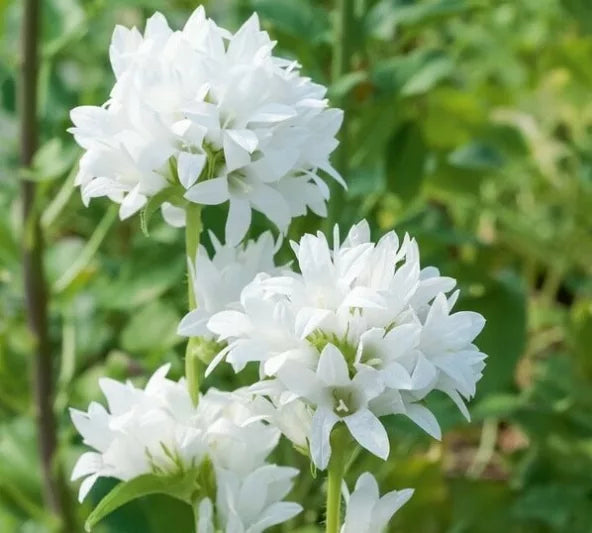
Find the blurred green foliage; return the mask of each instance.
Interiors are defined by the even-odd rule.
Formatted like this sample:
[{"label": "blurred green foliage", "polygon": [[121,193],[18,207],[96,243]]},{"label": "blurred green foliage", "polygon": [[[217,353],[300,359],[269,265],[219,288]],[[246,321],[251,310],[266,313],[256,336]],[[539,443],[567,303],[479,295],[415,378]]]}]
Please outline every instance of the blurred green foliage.
[{"label": "blurred green foliage", "polygon": [[[491,356],[468,425],[437,397],[432,403],[446,431],[442,443],[434,442],[400,417],[388,421],[394,451],[388,464],[367,457],[356,461],[348,477],[350,484],[364,469],[376,472],[383,490],[415,486],[415,496],[394,520],[393,531],[420,533],[590,533],[592,524],[592,186],[592,9],[586,0],[416,0],[353,0],[351,25],[341,41],[337,37],[338,2],[305,0],[216,0],[205,4],[211,17],[234,29],[255,9],[278,43],[281,54],[299,59],[306,74],[330,86],[330,99],[346,110],[342,152],[336,156],[350,188],[345,194],[336,191],[331,220],[324,222],[311,215],[294,222],[292,236],[337,224],[344,228],[366,216],[376,236],[391,228],[412,233],[419,241],[424,264],[434,264],[460,280],[463,307],[479,310],[489,321],[478,345]],[[113,82],[106,53],[114,24],[138,25],[157,8],[179,27],[195,5],[188,0],[47,0],[43,2],[39,113],[42,143],[31,171],[42,192],[43,224],[48,244],[45,259],[51,293],[50,326],[58,386],[55,408],[59,423],[60,463],[68,473],[82,447],[68,418],[67,405],[82,407],[99,398],[98,376],[140,379],[167,360],[177,376],[182,373],[182,340],[175,335],[176,323],[184,312],[186,287],[183,235],[154,218],[149,239],[141,233],[139,218],[119,224],[106,201],[97,200],[86,210],[71,185],[78,151],[66,132],[71,107],[104,102]],[[53,524],[42,503],[30,388],[31,340],[25,325],[20,257],[19,180],[16,97],[20,1],[1,0],[0,9],[0,532],[47,532]],[[191,531],[189,510],[166,498],[150,497],[121,508],[96,529],[104,533]],[[286,445],[277,451],[279,462],[295,461],[304,472],[293,494],[308,510],[282,531],[322,532],[322,480],[311,477],[308,466]],[[80,522],[112,484],[104,482],[93,491],[89,502],[75,508]],[[219,233],[225,212],[211,208],[205,222]],[[330,66],[338,48],[347,52],[345,73]],[[230,388],[230,373],[220,372],[208,384]],[[267,223],[258,217],[253,232],[259,232]]]}]

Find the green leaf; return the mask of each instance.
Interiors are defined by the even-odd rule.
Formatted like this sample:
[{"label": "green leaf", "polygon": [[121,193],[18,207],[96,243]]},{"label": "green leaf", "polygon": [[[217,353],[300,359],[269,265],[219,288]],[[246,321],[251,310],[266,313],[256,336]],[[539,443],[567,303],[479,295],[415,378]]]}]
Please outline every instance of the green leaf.
[{"label": "green leaf", "polygon": [[450,57],[435,57],[424,65],[408,79],[401,89],[401,94],[405,96],[411,96],[426,93],[433,87],[451,74],[454,68],[454,64]]},{"label": "green leaf", "polygon": [[438,2],[422,3],[417,2],[410,5],[400,5],[393,8],[393,14],[398,23],[402,25],[410,25],[431,23],[435,20],[461,14],[475,7],[475,2],[470,2],[466,0],[442,0]]},{"label": "green leaf", "polygon": [[368,73],[365,71],[355,71],[346,74],[338,79],[330,86],[328,94],[329,98],[333,101],[340,101],[359,85],[368,80]]},{"label": "green leaf", "polygon": [[484,398],[471,408],[471,414],[474,421],[485,419],[490,417],[506,419],[523,406],[525,402],[520,396],[513,394],[492,394]]},{"label": "green leaf", "polygon": [[457,167],[472,170],[495,170],[501,167],[504,163],[504,159],[498,150],[490,144],[483,143],[478,141],[474,141],[464,146],[459,148],[449,155],[448,162]]},{"label": "green leaf", "polygon": [[516,517],[522,519],[526,518],[535,519],[544,523],[558,531],[566,531],[570,524],[576,510],[580,507],[584,509],[589,506],[589,486],[572,486],[561,483],[554,483],[548,485],[534,486],[527,491],[514,505],[512,514]]},{"label": "green leaf", "polygon": [[264,21],[268,21],[280,30],[292,36],[300,38],[305,34],[309,42],[316,42],[322,39],[325,32],[328,28],[328,13],[323,8],[316,6],[308,0],[301,0],[297,3],[292,0],[253,0],[251,3],[253,8],[261,17]]},{"label": "green leaf", "polygon": [[574,18],[584,31],[592,34],[592,4],[587,0],[561,0],[562,4],[565,8]]},{"label": "green leaf", "polygon": [[[488,394],[508,391],[514,389],[514,375],[516,364],[525,347],[526,339],[526,303],[523,284],[513,276],[501,276],[485,282],[477,282],[462,293],[461,305],[463,309],[468,309],[479,312],[486,318],[487,322],[484,329],[474,342],[480,350],[488,355],[487,366],[484,371],[484,376],[477,386],[479,398],[483,398]],[[458,278],[467,280],[462,274]]]},{"label": "green leaf", "polygon": [[397,92],[404,96],[410,96],[424,93],[435,86],[453,70],[453,61],[440,50],[420,49],[408,55],[399,56],[382,61],[376,63],[372,73],[372,81],[383,92]]},{"label": "green leaf", "polygon": [[147,353],[166,350],[180,340],[176,335],[176,329],[179,319],[177,312],[169,305],[157,300],[150,303],[138,312],[133,314],[131,319],[122,332],[121,347],[131,353],[138,354],[138,352]]},{"label": "green leaf", "polygon": [[388,188],[403,200],[410,200],[417,194],[421,187],[424,175],[424,170],[427,157],[427,149],[420,128],[414,123],[407,123],[393,136],[387,147],[387,158]]},{"label": "green leaf", "polygon": [[[158,298],[166,291],[181,282],[186,263],[183,257],[163,256],[159,261],[154,257],[145,257],[138,253],[138,261],[124,262],[125,270],[115,280],[111,277],[104,276],[94,284],[93,289],[98,299],[99,305],[104,308],[130,311],[135,308],[146,304]],[[142,267],[143,261],[152,266],[147,269]],[[166,253],[170,253],[170,248],[166,248]],[[166,257],[166,261],[162,260]]]},{"label": "green leaf", "polygon": [[176,206],[182,206],[187,203],[183,196],[185,191],[182,187],[174,186],[169,186],[159,192],[150,198],[140,213],[140,223],[142,231],[146,236],[149,236],[148,225],[150,220],[156,211],[161,207],[163,203],[168,202]]},{"label": "green leaf", "polygon": [[145,474],[128,481],[120,483],[103,498],[88,517],[85,523],[85,531],[90,531],[102,519],[120,507],[135,499],[154,494],[164,494],[185,502],[191,505],[193,494],[197,488],[196,483],[197,473],[195,469],[188,472],[172,476],[166,476],[151,474]]},{"label": "green leaf", "polygon": [[32,164],[32,168],[23,170],[23,178],[36,181],[47,181],[55,179],[66,173],[72,166],[76,158],[76,149],[71,145],[65,147],[60,138],[52,138],[38,149],[33,158]]},{"label": "green leaf", "polygon": [[437,20],[461,14],[475,7],[475,3],[464,0],[442,0],[438,2],[425,2],[404,3],[393,0],[382,0],[367,14],[366,23],[367,33],[378,39],[389,40],[393,38],[399,26],[418,26],[433,23]]}]

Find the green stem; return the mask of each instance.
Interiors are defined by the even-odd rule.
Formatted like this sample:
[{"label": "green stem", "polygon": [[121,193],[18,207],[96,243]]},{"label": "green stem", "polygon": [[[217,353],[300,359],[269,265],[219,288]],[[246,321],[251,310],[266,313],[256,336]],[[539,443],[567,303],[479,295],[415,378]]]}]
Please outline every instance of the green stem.
[{"label": "green stem", "polygon": [[75,189],[74,182],[79,168],[77,163],[73,165],[73,166],[70,172],[64,181],[57,194],[53,198],[50,204],[45,209],[41,217],[41,224],[43,229],[46,230],[52,226],[57,220],[59,216],[65,208]]},{"label": "green stem", "polygon": [[[352,35],[355,25],[354,0],[337,0],[335,8],[337,12],[334,43],[331,68],[331,80],[333,84],[345,75],[350,72],[352,65],[353,44]],[[328,214],[325,224],[325,230],[330,233],[334,225],[340,218],[344,200],[344,192],[341,186],[335,182],[330,183],[331,191],[331,201],[328,206]],[[336,169],[346,178],[348,168],[348,135],[349,125],[347,119],[348,114],[346,111],[339,136],[340,144],[333,158]],[[331,102],[340,108],[346,108],[346,100]]]},{"label": "green stem", "polygon": [[199,523],[199,506],[197,501],[194,501],[192,505],[194,521],[194,527],[195,533],[199,532],[198,531]]},{"label": "green stem", "polygon": [[[201,205],[190,203],[186,209],[186,251],[188,260],[192,262],[195,270],[197,265],[195,261],[200,239],[201,229]],[[186,350],[185,363],[185,372],[188,389],[194,405],[197,405],[199,398],[199,387],[201,379],[201,363],[196,351],[193,347],[194,343],[189,339]],[[188,301],[190,310],[196,309],[198,304],[194,291],[193,280],[189,278],[188,283]]]},{"label": "green stem", "polygon": [[328,471],[328,478],[326,508],[326,533],[339,533],[340,529],[341,515],[341,487],[345,471],[346,459],[346,447],[341,439],[334,438],[332,441],[332,451]]},{"label": "green stem", "polygon": [[67,289],[82,271],[90,262],[98,250],[101,244],[107,235],[109,230],[117,218],[118,208],[113,204],[105,213],[88,241],[76,259],[54,284],[53,289],[56,293],[60,293]]}]

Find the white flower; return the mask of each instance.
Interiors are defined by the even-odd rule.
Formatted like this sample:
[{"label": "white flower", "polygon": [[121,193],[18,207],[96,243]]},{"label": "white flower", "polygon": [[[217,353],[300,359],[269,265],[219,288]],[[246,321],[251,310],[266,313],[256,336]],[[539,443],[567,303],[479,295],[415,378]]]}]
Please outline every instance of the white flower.
[{"label": "white flower", "polygon": [[212,337],[212,333],[205,326],[213,314],[226,309],[240,308],[241,290],[253,280],[258,273],[265,272],[271,274],[280,272],[274,263],[274,256],[281,242],[275,243],[270,232],[264,232],[257,240],[249,241],[241,246],[221,245],[213,234],[210,235],[214,248],[214,256],[210,259],[205,248],[200,246],[196,255],[189,263],[190,280],[192,284],[198,307],[185,315],[178,327],[178,334],[183,336],[200,337]]},{"label": "white flower", "polygon": [[144,389],[136,388],[129,382],[124,384],[107,378],[100,379],[100,386],[107,400],[108,410],[98,403],[91,403],[87,412],[71,409],[71,416],[74,424],[83,437],[84,443],[95,450],[84,453],[73,468],[72,479],[85,478],[80,487],[79,498],[83,500],[99,477],[112,477],[126,481],[143,474],[169,475],[199,467],[204,459],[209,458],[216,467],[234,470],[239,475],[243,475],[263,465],[266,458],[277,443],[280,432],[255,418],[244,396],[239,392],[231,394],[210,389],[202,398],[197,408],[193,406],[185,381],[174,382],[166,378],[169,366],[165,365],[155,372]]},{"label": "white flower", "polygon": [[[278,381],[265,380],[250,387],[249,391],[256,395],[253,400],[253,409],[292,442],[295,448],[306,454],[308,449],[308,440],[312,424],[312,409],[303,401],[290,393],[286,393],[283,387]],[[265,396],[270,397],[269,401]]]},{"label": "white flower", "polygon": [[[482,330],[485,324],[485,319],[478,313],[467,311],[462,311],[450,314],[451,309],[458,294],[453,295],[452,301],[448,301],[441,292],[434,300],[430,307],[421,331],[419,350],[423,354],[422,361],[423,365],[432,367],[431,371],[435,376],[434,388],[441,390],[447,394],[455,403],[467,419],[471,418],[462,398],[470,399],[476,394],[476,384],[481,377],[484,368],[486,355],[478,350],[473,342]],[[419,387],[418,394],[424,394],[428,391]]]},{"label": "white flower", "polygon": [[124,384],[105,378],[100,379],[100,386],[107,400],[109,411],[97,403],[91,403],[87,413],[72,409],[71,414],[74,424],[83,437],[83,442],[97,451],[86,452],[79,459],[72,474],[72,479],[85,478],[80,488],[79,499],[83,499],[99,477],[112,477],[122,480],[128,480],[147,472],[176,472],[179,462],[188,467],[197,466],[205,456],[205,449],[202,437],[202,429],[194,423],[197,414],[186,391],[186,387],[183,382],[175,383],[165,378],[169,366],[163,366],[151,377],[144,390],[135,388],[130,382]]},{"label": "white flower", "polygon": [[257,411],[250,401],[252,396],[247,390],[239,389],[229,393],[210,388],[200,401],[198,406],[199,422],[203,428],[207,428],[204,436],[209,456],[216,467],[231,471],[243,476],[263,465],[267,457],[278,444],[280,434],[279,430],[271,425],[262,423]]},{"label": "white flower", "polygon": [[392,491],[380,497],[378,484],[373,476],[366,472],[358,478],[354,491],[351,495],[347,494],[347,489],[344,485],[344,494],[346,501],[346,511],[344,523],[341,529],[341,533],[380,533],[384,532],[393,515],[412,497],[414,491],[410,489],[405,489],[398,491]]},{"label": "white flower", "polygon": [[[217,486],[216,507],[219,519],[220,525],[226,533],[260,533],[273,526],[287,521],[302,511],[302,507],[298,503],[282,501],[292,488],[292,479],[298,474],[298,470],[291,468],[272,465],[264,465],[243,478],[239,477],[234,472],[221,469],[217,471]],[[207,506],[202,503],[199,510],[207,515],[208,511]],[[215,530],[207,529],[204,524],[203,533]]]},{"label": "white flower", "polygon": [[289,390],[315,407],[312,423],[310,441],[310,448],[312,460],[321,470],[327,467],[331,452],[330,435],[333,428],[340,421],[344,422],[354,439],[362,446],[374,454],[384,459],[388,457],[390,447],[386,431],[378,419],[368,408],[368,402],[380,394],[382,387],[376,371],[369,368],[362,368],[350,379],[348,366],[342,353],[332,344],[327,344],[322,352],[315,372],[296,362],[286,362],[278,371],[278,379]]},{"label": "white flower", "polygon": [[284,299],[265,298],[263,294],[265,276],[259,276],[241,292],[241,310],[228,310],[219,312],[212,316],[207,325],[208,329],[217,336],[219,341],[228,341],[228,345],[212,362],[206,372],[207,376],[224,356],[237,372],[242,370],[248,362],[257,361],[263,363],[262,372],[268,375],[274,375],[276,371],[286,360],[297,359],[304,362],[314,362],[315,352],[296,330],[298,325],[291,304]]},{"label": "white flower", "polygon": [[[403,413],[432,436],[440,439],[441,433],[437,418],[421,403],[432,390],[440,390],[447,394],[468,418],[464,402],[473,396],[484,367],[485,355],[472,344],[484,325],[483,316],[467,311],[450,314],[459,292],[446,296],[455,286],[455,280],[443,276],[433,267],[420,268],[418,243],[406,235],[401,243],[394,231],[371,243],[368,223],[362,222],[352,228],[342,243],[336,230],[332,250],[323,234],[305,235],[299,243],[292,243],[299,272],[257,276],[241,293],[241,308],[215,313],[207,323],[208,329],[227,345],[212,362],[209,371],[224,358],[239,372],[250,361],[259,363],[262,382],[250,390],[267,397],[275,408],[276,421],[286,405],[300,397],[314,414],[308,440],[313,461],[323,469],[330,455],[329,440],[330,430],[340,418],[349,426],[348,416],[365,417],[364,431],[349,427],[350,431],[361,444],[381,457],[388,453],[388,442],[377,417]],[[334,390],[340,387],[355,391],[355,409],[346,402],[334,404]],[[338,374],[327,373],[324,359],[329,346],[338,370]],[[364,434],[374,442],[364,442]],[[351,412],[340,411],[345,405]]]},{"label": "white flower", "polygon": [[252,208],[261,211],[283,232],[293,217],[305,214],[308,208],[324,217],[329,190],[320,175],[328,175],[343,183],[329,162],[329,156],[338,144],[335,137],[342,120],[342,111],[327,108],[326,89],[299,75],[299,64],[272,56],[274,43],[261,29],[255,14],[234,34],[216,26],[200,6],[191,16],[182,31],[172,31],[163,16],[157,13],[147,21],[144,36],[137,29],[115,28],[109,56],[117,80],[104,107],[85,106],[73,110],[72,117],[75,127],[70,130],[86,152],[81,160],[78,180],[85,203],[95,196],[106,196],[121,204],[120,216],[124,219],[142,208],[151,197],[168,188],[172,191],[165,203],[164,218],[174,225],[182,225],[184,199],[206,205],[230,202],[225,241],[235,245],[243,238],[250,224]]}]

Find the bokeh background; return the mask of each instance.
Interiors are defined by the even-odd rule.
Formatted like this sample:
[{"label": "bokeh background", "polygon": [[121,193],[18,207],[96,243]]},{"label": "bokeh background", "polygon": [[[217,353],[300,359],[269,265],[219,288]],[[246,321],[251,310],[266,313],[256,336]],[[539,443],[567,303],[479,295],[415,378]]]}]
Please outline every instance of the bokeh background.
[{"label": "bokeh background", "polygon": [[[290,236],[369,219],[375,238],[392,228],[418,238],[424,264],[436,264],[444,274],[457,277],[462,291],[461,307],[481,311],[489,322],[477,342],[490,359],[472,407],[472,424],[468,424],[440,397],[431,402],[446,432],[441,443],[432,440],[400,416],[388,420],[393,450],[389,462],[360,458],[347,476],[350,483],[365,469],[376,473],[383,490],[414,486],[417,494],[393,521],[392,531],[403,533],[588,533],[592,532],[592,109],[592,4],[587,0],[334,0],[218,0],[204,3],[211,18],[234,30],[255,10],[278,43],[276,52],[299,60],[306,74],[329,87],[329,99],[346,111],[341,148],[334,158],[350,187],[346,192],[335,190],[328,221],[311,215],[294,221]],[[97,486],[83,506],[74,503],[75,486],[66,480],[82,446],[68,418],[67,405],[82,408],[101,397],[96,380],[103,375],[140,382],[164,361],[172,362],[174,376],[182,375],[183,340],[174,331],[185,309],[186,287],[183,234],[153,217],[149,239],[142,234],[138,217],[120,224],[109,201],[95,200],[87,210],[72,186],[79,151],[66,131],[72,106],[104,103],[114,80],[108,62],[108,45],[114,24],[139,25],[157,9],[179,28],[196,4],[187,0],[44,0],[41,30],[38,108],[40,147],[26,173],[19,162],[17,105],[21,0],[0,1],[0,532],[38,533],[61,529],[44,502],[32,394],[33,343],[25,318],[21,250],[26,235],[20,217],[20,177],[37,181],[37,206],[46,243],[44,260],[49,298],[49,329],[56,393],[50,404],[56,416],[58,449],[52,466],[65,494],[66,531],[79,532],[90,509],[112,485],[107,481]],[[102,533],[191,531],[189,510],[165,497],[150,497],[125,506],[95,529]],[[313,477],[306,462],[285,444],[277,451],[277,461],[296,462],[303,470],[294,494],[309,509],[281,531],[322,532],[322,479]],[[207,384],[227,389],[249,377],[248,373],[233,382],[231,373],[221,370]],[[206,224],[220,235],[225,209],[206,210]],[[252,236],[268,227],[263,217],[256,219]],[[280,258],[290,257],[286,246]]]}]

